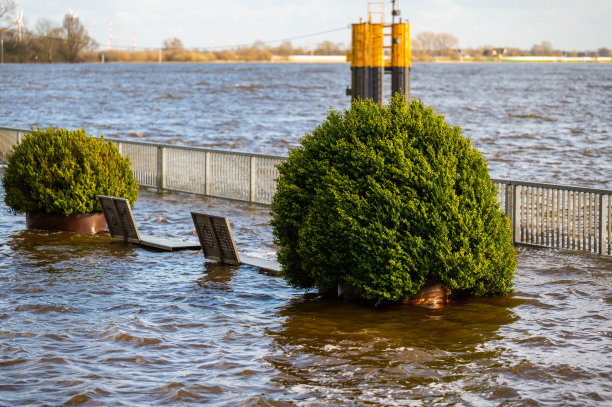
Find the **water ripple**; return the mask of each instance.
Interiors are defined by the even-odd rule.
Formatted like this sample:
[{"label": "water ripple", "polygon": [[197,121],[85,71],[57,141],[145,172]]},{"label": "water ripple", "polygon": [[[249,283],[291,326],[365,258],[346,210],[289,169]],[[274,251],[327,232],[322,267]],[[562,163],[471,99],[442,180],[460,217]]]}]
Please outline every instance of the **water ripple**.
[{"label": "water ripple", "polygon": [[[609,258],[560,251],[517,248],[519,264],[515,279],[516,293],[502,298],[464,299],[443,310],[424,310],[400,305],[374,309],[293,289],[282,280],[246,266],[223,266],[205,260],[200,251],[162,253],[112,240],[106,233],[90,236],[24,230],[25,218],[9,214],[5,206],[0,214],[0,405],[86,404],[115,405],[422,405],[604,405],[612,398],[610,350],[612,343],[612,262]],[[347,66],[306,66],[141,64],[139,65],[4,66],[0,78],[27,84],[32,89],[11,89],[0,79],[0,101],[6,126],[28,126],[37,123],[77,127],[143,140],[240,149],[282,154],[322,120],[329,108],[349,105],[342,91],[348,80]],[[413,93],[470,131],[474,144],[485,153],[494,176],[557,181],[610,188],[609,158],[609,67],[601,65],[472,65],[445,66],[424,64],[413,67]],[[157,194],[143,189],[133,211],[141,232],[169,238],[195,240],[190,210],[228,215],[240,252],[271,259],[275,253],[267,208],[179,194]],[[78,99],[79,110],[61,105]],[[81,80],[100,92],[85,92]],[[65,98],[44,97],[61,91]],[[237,84],[254,85],[249,88],[235,88]],[[78,79],[67,84],[66,75]]]}]

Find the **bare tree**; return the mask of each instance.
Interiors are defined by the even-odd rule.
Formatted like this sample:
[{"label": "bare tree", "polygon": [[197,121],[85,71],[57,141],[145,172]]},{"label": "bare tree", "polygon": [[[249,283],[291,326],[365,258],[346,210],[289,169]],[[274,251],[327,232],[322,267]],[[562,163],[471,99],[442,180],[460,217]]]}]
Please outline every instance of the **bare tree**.
[{"label": "bare tree", "polygon": [[452,35],[445,33],[423,32],[417,34],[416,38],[412,41],[414,50],[413,54],[421,59],[425,60],[432,56],[438,56],[457,57],[458,55],[455,49],[458,44],[458,39]]},{"label": "bare tree", "polygon": [[548,41],[542,41],[542,43],[541,44],[533,45],[531,49],[531,54],[534,56],[548,56],[552,55],[553,49],[552,44]]},{"label": "bare tree", "polygon": [[163,49],[166,50],[170,51],[170,50],[174,51],[178,50],[182,50],[184,49],[184,45],[180,39],[175,37],[172,37],[165,40],[164,39],[163,45]]},{"label": "bare tree", "polygon": [[262,50],[266,48],[266,45],[264,41],[259,39],[258,39],[253,42],[252,48],[259,49],[257,50]]},{"label": "bare tree", "polygon": [[457,46],[458,44],[458,39],[451,34],[443,33],[438,33],[435,38],[435,42],[436,50],[441,55],[450,55]]},{"label": "bare tree", "polygon": [[64,43],[62,49],[65,57],[68,62],[76,62],[81,52],[87,50],[94,48],[97,44],[88,34],[84,26],[80,22],[77,16],[73,14],[67,14],[64,16],[63,27]]},{"label": "bare tree", "polygon": [[346,53],[346,49],[342,43],[334,43],[330,41],[325,41],[318,43],[314,53],[316,55],[342,55]]},{"label": "bare tree", "polygon": [[293,51],[293,47],[291,42],[287,40],[285,40],[275,49],[275,53],[278,55],[283,56],[290,56]]},{"label": "bare tree", "polygon": [[435,51],[436,45],[436,33],[432,32],[422,32],[416,35],[416,40],[420,45],[420,49],[427,53],[431,53]]},{"label": "bare tree", "polygon": [[12,0],[0,0],[0,23],[3,19],[7,19],[15,8],[16,8],[16,3]]},{"label": "bare tree", "polygon": [[60,48],[63,35],[62,27],[57,25],[49,20],[43,18],[38,20],[35,29],[39,41],[39,45],[41,49],[41,54],[44,54],[45,62],[53,62],[55,55]]}]

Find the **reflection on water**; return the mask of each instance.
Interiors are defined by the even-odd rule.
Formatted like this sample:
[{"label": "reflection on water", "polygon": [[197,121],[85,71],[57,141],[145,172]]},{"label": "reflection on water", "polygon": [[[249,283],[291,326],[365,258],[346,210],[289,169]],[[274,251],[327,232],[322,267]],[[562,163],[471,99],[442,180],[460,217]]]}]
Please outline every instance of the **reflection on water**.
[{"label": "reflection on water", "polygon": [[324,388],[328,398],[336,402],[351,400],[357,404],[370,403],[390,404],[410,400],[418,400],[426,402],[464,400],[456,391],[440,394],[441,380],[449,388],[463,389],[468,386],[481,393],[497,387],[497,383],[484,381],[479,374],[473,374],[476,366],[484,367],[501,356],[501,349],[487,349],[483,345],[498,337],[498,327],[518,320],[511,309],[520,304],[520,299],[466,300],[440,311],[401,306],[375,310],[346,302],[325,300],[295,301],[281,311],[284,321],[279,331],[269,332],[276,340],[276,355],[267,358],[282,374],[281,385],[296,391],[302,401],[315,402]]},{"label": "reflection on water", "polygon": [[231,282],[233,277],[241,266],[228,265],[212,262],[208,262],[204,264],[204,275],[196,280],[197,283],[200,287],[214,291],[218,290],[223,291],[227,291],[231,290],[232,286]]},{"label": "reflection on water", "polygon": [[50,232],[39,230],[20,230],[10,236],[5,243],[6,251],[24,264],[33,267],[49,267],[54,268],[58,271],[62,271],[64,266],[68,267],[72,263],[78,266],[84,262],[91,264],[105,264],[106,262],[133,256],[135,251],[135,245],[126,245],[119,241],[113,240],[107,234],[89,235],[66,232]]}]

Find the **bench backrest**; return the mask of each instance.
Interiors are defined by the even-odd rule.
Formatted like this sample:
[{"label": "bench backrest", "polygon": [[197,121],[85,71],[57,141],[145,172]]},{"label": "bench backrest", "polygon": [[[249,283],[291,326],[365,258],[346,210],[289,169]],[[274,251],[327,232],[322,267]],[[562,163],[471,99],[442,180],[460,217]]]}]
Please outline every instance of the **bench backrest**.
[{"label": "bench backrest", "polygon": [[217,261],[225,263],[239,265],[240,259],[227,217],[216,216],[199,213],[191,212],[192,217],[201,246],[205,257]]},{"label": "bench backrest", "polygon": [[120,238],[126,241],[136,243],[140,243],[140,236],[131,209],[129,201],[124,198],[113,197],[98,195],[99,200],[104,214],[111,237],[116,238]]}]

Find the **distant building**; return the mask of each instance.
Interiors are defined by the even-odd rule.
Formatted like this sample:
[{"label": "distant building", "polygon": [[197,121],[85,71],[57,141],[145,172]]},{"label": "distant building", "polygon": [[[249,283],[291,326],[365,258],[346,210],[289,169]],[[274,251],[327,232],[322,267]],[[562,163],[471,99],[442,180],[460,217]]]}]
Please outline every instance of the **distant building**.
[{"label": "distant building", "polygon": [[481,54],[485,57],[499,57],[504,56],[508,54],[507,48],[489,48],[483,50],[483,54]]}]

